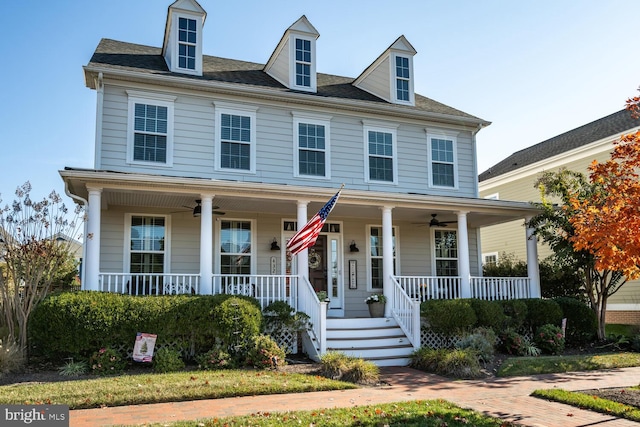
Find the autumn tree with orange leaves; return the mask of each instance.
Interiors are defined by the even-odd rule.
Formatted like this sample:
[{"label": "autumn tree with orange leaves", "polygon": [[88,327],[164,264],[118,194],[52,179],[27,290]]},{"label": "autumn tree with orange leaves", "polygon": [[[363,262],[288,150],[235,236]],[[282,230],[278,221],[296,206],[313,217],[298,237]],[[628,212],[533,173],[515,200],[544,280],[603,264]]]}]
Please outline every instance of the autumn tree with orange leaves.
[{"label": "autumn tree with orange leaves", "polygon": [[[588,168],[588,180],[582,173],[563,170],[556,172],[545,172],[535,184],[542,190],[544,212],[529,223],[537,229],[536,233],[548,243],[557,255],[572,258],[574,267],[582,272],[585,291],[598,320],[598,339],[605,339],[605,317],[608,298],[616,292],[628,281],[640,278],[640,132],[622,136],[615,144],[609,160],[602,162],[594,161]],[[627,99],[627,108],[636,119],[640,113],[640,97]],[[551,200],[561,201],[559,209]]]}]

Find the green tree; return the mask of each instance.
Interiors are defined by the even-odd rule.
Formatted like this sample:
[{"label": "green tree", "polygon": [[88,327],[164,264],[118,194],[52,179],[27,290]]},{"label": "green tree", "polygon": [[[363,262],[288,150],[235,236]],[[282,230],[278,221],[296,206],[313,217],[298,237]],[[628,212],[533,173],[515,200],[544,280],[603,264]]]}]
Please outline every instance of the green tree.
[{"label": "green tree", "polygon": [[[17,343],[25,357],[27,350],[27,324],[31,313],[35,307],[48,293],[52,285],[68,272],[65,268],[70,258],[70,245],[80,229],[82,208],[78,205],[73,213],[69,211],[58,194],[54,191],[37,203],[30,198],[31,185],[28,181],[16,190],[17,199],[10,205],[0,208],[0,253],[4,258],[6,267],[0,276],[0,299],[2,311],[2,325],[7,331],[8,339]],[[71,237],[68,239],[56,239],[60,235]]]}]

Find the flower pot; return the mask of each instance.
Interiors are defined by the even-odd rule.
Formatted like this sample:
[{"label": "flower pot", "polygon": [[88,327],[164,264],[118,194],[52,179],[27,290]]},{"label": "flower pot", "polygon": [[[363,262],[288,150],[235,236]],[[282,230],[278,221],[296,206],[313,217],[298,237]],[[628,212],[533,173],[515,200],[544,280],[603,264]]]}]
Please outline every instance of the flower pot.
[{"label": "flower pot", "polygon": [[372,303],[368,304],[369,312],[371,317],[384,317],[385,305],[385,303],[381,303],[377,302],[379,303]]}]

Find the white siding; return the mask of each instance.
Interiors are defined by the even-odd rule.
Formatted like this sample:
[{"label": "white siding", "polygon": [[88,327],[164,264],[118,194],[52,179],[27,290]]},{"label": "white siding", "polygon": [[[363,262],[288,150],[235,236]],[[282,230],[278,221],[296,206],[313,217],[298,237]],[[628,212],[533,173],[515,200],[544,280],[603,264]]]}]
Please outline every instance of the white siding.
[{"label": "white siding", "polygon": [[387,57],[372,71],[367,76],[365,79],[360,82],[358,86],[362,89],[374,94],[390,102],[391,102],[391,83],[389,57]]}]

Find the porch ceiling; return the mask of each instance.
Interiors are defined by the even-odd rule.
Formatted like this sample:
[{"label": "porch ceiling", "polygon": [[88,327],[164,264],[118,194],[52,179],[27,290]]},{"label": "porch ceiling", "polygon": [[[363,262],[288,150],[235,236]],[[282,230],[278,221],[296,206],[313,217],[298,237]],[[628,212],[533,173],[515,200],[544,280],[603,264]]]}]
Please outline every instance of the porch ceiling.
[{"label": "porch ceiling", "polygon": [[[59,171],[63,179],[67,184],[69,192],[86,200],[88,196],[88,188],[100,188],[103,209],[114,207],[135,207],[160,209],[164,212],[189,215],[197,200],[206,195],[214,196],[213,205],[230,217],[252,213],[266,213],[291,218],[297,217],[297,201],[309,201],[308,211],[311,216],[334,194],[337,188],[308,187],[272,184],[223,181],[190,178],[170,177],[89,170],[69,170]],[[527,203],[481,199],[351,190],[347,184],[331,215],[335,219],[360,218],[377,220],[381,219],[381,208],[385,206],[393,207],[392,220],[427,225],[433,214],[438,214],[439,221],[453,221],[457,220],[456,211],[466,211],[469,227],[481,227],[534,215],[537,211]]]}]

